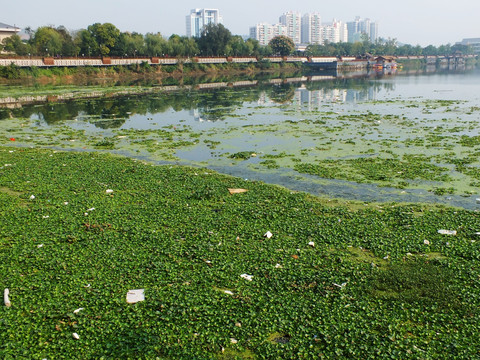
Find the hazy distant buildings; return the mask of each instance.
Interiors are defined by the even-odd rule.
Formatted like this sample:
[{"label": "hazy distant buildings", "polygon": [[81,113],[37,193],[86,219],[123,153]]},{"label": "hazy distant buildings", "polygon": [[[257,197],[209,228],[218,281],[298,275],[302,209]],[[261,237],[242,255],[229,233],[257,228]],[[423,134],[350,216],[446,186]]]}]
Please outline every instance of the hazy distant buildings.
[{"label": "hazy distant buildings", "polygon": [[297,12],[289,11],[281,16],[279,20],[280,24],[286,26],[287,30],[287,36],[291,38],[295,44],[300,44],[302,35],[302,25],[301,14]]},{"label": "hazy distant buildings", "polygon": [[360,17],[356,17],[354,21],[350,22],[347,22],[348,36],[348,42],[352,43],[362,41],[365,39],[371,42],[375,42],[378,38],[378,23],[374,22],[367,18],[362,20]]},{"label": "hazy distant buildings", "polygon": [[309,13],[302,16],[302,31],[301,42],[304,44],[323,44],[322,30],[322,26],[321,17],[318,13]]},{"label": "hazy distant buildings", "polygon": [[331,43],[348,42],[348,32],[347,25],[340,21],[334,19],[332,23],[322,26],[322,31],[323,45],[327,41]]},{"label": "hazy distant buildings", "polygon": [[287,27],[283,25],[279,24],[275,24],[273,25],[265,23],[260,23],[255,26],[250,28],[250,37],[259,41],[260,45],[264,45],[264,46],[268,45],[270,41],[276,36],[282,35],[287,36]]},{"label": "hazy distant buildings", "polygon": [[369,19],[362,19],[358,17],[352,22],[345,23],[334,19],[332,23],[322,23],[320,14],[315,12],[302,15],[297,12],[289,11],[280,16],[278,24],[273,25],[265,23],[260,23],[250,28],[250,37],[259,41],[261,45],[267,45],[272,38],[279,35],[285,35],[291,38],[294,42],[297,48],[305,47],[310,44],[315,44],[322,45],[326,42],[333,43],[362,41],[366,36],[369,41],[374,42],[378,39],[378,23],[373,22]]},{"label": "hazy distant buildings", "polygon": [[480,54],[480,38],[466,38],[461,41],[462,42],[456,43],[460,45],[470,46],[476,54]]},{"label": "hazy distant buildings", "polygon": [[199,37],[204,27],[209,24],[222,24],[223,20],[218,9],[192,9],[189,15],[186,16],[186,33],[187,37]]}]

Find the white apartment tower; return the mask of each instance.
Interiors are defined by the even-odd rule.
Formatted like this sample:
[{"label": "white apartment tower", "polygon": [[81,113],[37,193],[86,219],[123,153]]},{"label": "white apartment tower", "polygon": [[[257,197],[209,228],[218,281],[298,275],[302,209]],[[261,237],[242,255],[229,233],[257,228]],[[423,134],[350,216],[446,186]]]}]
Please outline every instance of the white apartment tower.
[{"label": "white apartment tower", "polygon": [[304,44],[323,44],[322,31],[322,27],[321,18],[318,13],[307,13],[302,18],[302,33],[301,42]]},{"label": "white apartment tower", "polygon": [[334,19],[332,23],[322,27],[322,34],[323,42],[327,41],[331,43],[348,42],[348,29],[346,24],[340,21]]},{"label": "white apartment tower", "polygon": [[223,20],[218,9],[192,9],[189,15],[186,16],[186,33],[187,37],[200,37],[202,31],[205,26],[212,23],[217,25],[222,23]]},{"label": "white apartment tower", "polygon": [[287,36],[291,38],[295,44],[301,44],[301,30],[302,26],[301,21],[301,14],[297,12],[289,11],[281,16],[279,20],[280,24],[281,24],[287,27]]},{"label": "white apartment tower", "polygon": [[374,22],[367,18],[363,19],[357,16],[354,21],[347,23],[348,31],[348,42],[355,42],[362,41],[365,35],[370,42],[375,42],[378,38],[378,23]]},{"label": "white apartment tower", "polygon": [[279,24],[275,24],[273,25],[265,23],[260,23],[255,26],[250,28],[250,38],[258,40],[260,45],[264,45],[264,46],[268,45],[271,40],[276,36],[282,35],[287,36],[287,27],[283,25]]}]

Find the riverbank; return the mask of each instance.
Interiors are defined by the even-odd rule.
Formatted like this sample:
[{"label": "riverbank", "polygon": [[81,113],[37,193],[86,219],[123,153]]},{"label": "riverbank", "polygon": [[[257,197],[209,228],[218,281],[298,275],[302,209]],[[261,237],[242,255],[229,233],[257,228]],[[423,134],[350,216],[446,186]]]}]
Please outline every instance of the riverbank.
[{"label": "riverbank", "polygon": [[[405,359],[430,358],[474,358],[480,350],[477,337],[479,320],[478,272],[473,264],[480,258],[478,237],[480,218],[476,212],[448,208],[406,204],[365,204],[322,199],[274,186],[221,175],[207,169],[172,166],[156,166],[136,160],[91,152],[85,153],[2,147],[0,151],[0,211],[2,215],[0,277],[2,289],[8,288],[10,307],[0,306],[4,330],[0,334],[0,354],[5,358],[28,357],[107,358],[268,358],[399,357]],[[145,300],[134,304],[126,303],[127,291],[144,288]]]},{"label": "riverbank", "polygon": [[248,63],[198,64],[198,63],[162,65],[152,65],[145,62],[136,64],[123,66],[97,67],[92,66],[74,67],[48,67],[44,68],[34,67],[27,67],[23,68],[13,65],[0,67],[0,83],[15,83],[16,80],[37,82],[41,84],[99,84],[106,81],[132,81],[142,79],[149,79],[159,81],[168,78],[181,80],[188,77],[250,75],[265,72],[284,72],[289,73],[301,70],[301,63],[272,62]]}]

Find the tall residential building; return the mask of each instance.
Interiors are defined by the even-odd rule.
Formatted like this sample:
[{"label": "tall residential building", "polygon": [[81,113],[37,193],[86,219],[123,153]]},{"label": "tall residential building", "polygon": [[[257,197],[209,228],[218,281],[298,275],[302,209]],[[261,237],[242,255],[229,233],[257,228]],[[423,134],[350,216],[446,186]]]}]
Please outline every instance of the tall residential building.
[{"label": "tall residential building", "polygon": [[295,44],[301,44],[301,30],[302,26],[301,21],[301,14],[297,12],[289,11],[281,16],[279,20],[280,24],[281,24],[287,27],[287,36],[291,38]]},{"label": "tall residential building", "polygon": [[282,35],[287,36],[287,27],[283,25],[279,24],[275,24],[273,25],[265,23],[260,23],[250,28],[250,37],[259,41],[260,45],[268,45],[271,40],[276,36]]},{"label": "tall residential building", "polygon": [[302,18],[302,31],[301,42],[304,44],[323,44],[322,31],[322,27],[321,18],[318,13],[307,13]]},{"label": "tall residential building", "polygon": [[331,43],[348,42],[348,29],[346,24],[340,21],[334,19],[332,23],[327,25],[323,25],[322,30],[322,36],[324,44],[327,41]]},{"label": "tall residential building", "polygon": [[218,9],[192,9],[189,15],[186,16],[186,33],[187,37],[200,37],[202,31],[205,26],[212,23],[217,25],[222,23],[223,20]]},{"label": "tall residential building", "polygon": [[370,25],[370,40],[371,42],[375,42],[377,41],[379,36],[378,35],[378,23],[376,22],[372,22]]},{"label": "tall residential building", "polygon": [[367,18],[363,19],[357,16],[354,21],[347,23],[348,31],[348,42],[355,42],[362,41],[365,34],[367,38],[370,42],[375,42],[378,38],[378,23],[374,22]]}]

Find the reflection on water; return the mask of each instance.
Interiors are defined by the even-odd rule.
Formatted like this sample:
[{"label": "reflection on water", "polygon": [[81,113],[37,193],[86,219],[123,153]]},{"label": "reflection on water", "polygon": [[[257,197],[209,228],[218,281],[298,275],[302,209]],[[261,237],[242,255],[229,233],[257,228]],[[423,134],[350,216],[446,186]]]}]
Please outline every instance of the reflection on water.
[{"label": "reflection on water", "polygon": [[0,108],[0,119],[19,118],[31,118],[47,125],[52,125],[67,120],[75,120],[87,118],[103,119],[106,121],[96,121],[94,125],[102,129],[113,128],[121,128],[125,121],[135,115],[151,115],[188,110],[195,121],[214,121],[223,120],[225,116],[242,107],[246,103],[255,103],[259,105],[281,104],[308,110],[318,109],[326,103],[339,102],[356,103],[375,99],[377,94],[382,90],[394,90],[395,83],[383,83],[367,78],[363,79],[338,79],[323,81],[289,82],[271,83],[261,83],[254,87],[242,88],[224,88],[196,91],[189,88],[172,93],[141,95],[133,95],[122,97],[103,98],[21,106],[11,109]]}]

